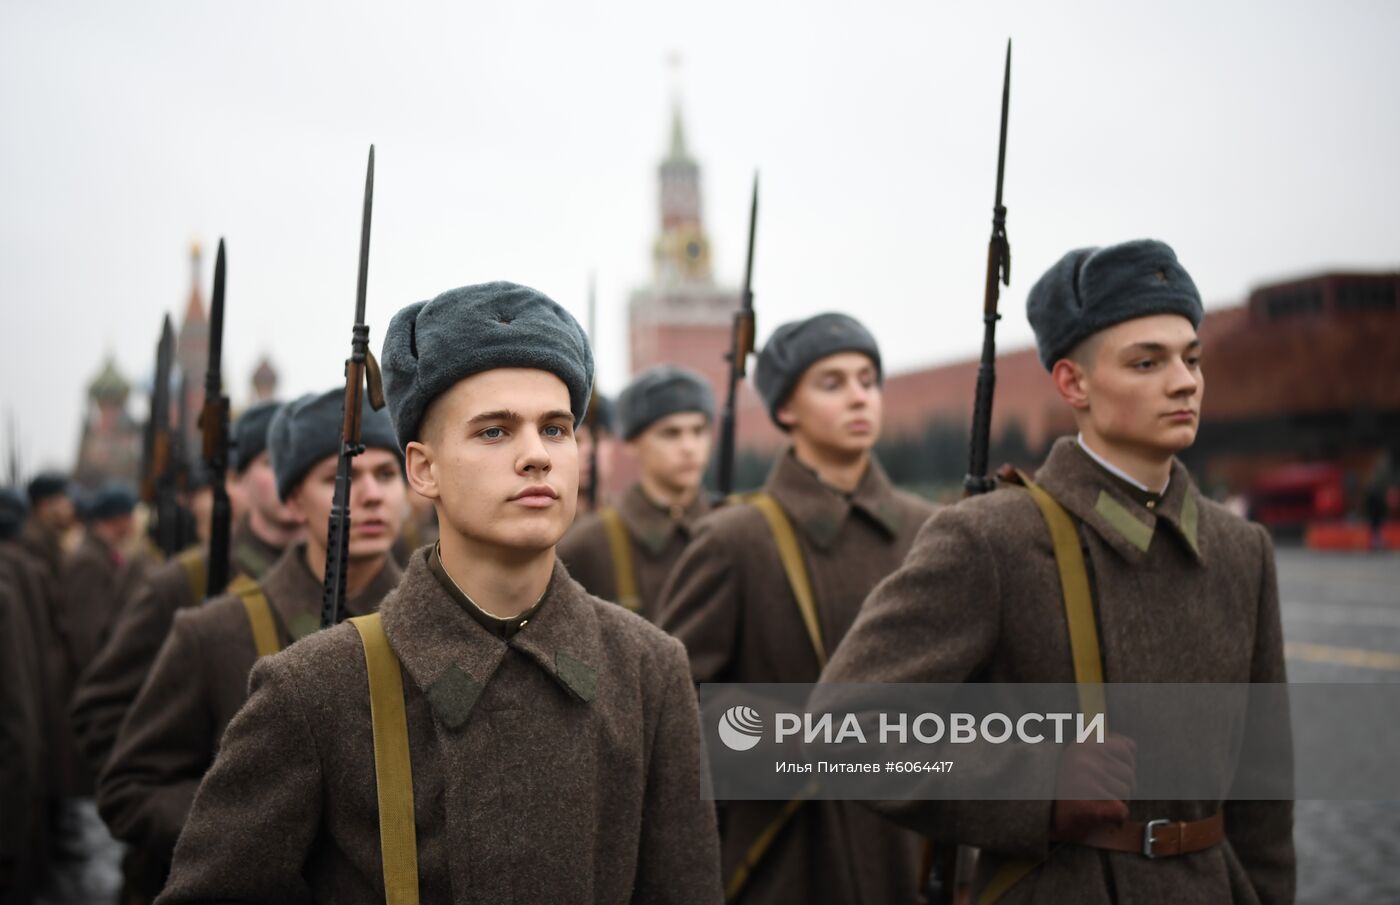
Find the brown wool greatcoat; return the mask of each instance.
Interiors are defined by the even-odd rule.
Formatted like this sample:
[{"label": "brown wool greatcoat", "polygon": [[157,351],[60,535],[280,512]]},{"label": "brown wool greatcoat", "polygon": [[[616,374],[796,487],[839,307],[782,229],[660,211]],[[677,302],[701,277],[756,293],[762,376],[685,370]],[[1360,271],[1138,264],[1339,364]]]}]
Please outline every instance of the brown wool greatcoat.
[{"label": "brown wool greatcoat", "polygon": [[[616,506],[630,540],[631,556],[640,605],[639,613],[654,623],[659,613],[663,588],[672,569],[690,540],[696,523],[712,509],[702,490],[690,506],[675,514],[651,501],[639,484],[634,484]],[[612,551],[604,521],[599,514],[593,513],[579,519],[558,546],[558,554],[574,577],[590,594],[617,603],[620,594]]]},{"label": "brown wool greatcoat", "polygon": [[[682,646],[633,614],[587,595],[558,563],[535,617],[507,641],[493,635],[461,607],[427,566],[429,548],[416,551],[401,583],[381,604],[384,631],[402,666],[412,772],[421,901],[480,905],[522,903],[717,903],[721,900],[713,809],[700,795],[700,736],[697,707]],[[371,725],[364,651],[354,626],[344,625],[314,635],[254,667],[249,700],[228,728],[220,755],[199,791],[161,905],[201,902],[283,903],[383,901],[383,886]]]},{"label": "brown wool greatcoat", "polygon": [[[152,569],[124,604],[106,644],[79,678],[71,709],[72,724],[84,757],[100,772],[109,758],[122,720],[145,680],[178,610],[198,604],[204,595],[192,588],[186,568],[174,559]],[[230,545],[231,573],[259,580],[283,552],[259,539],[244,519],[235,526]]]},{"label": "brown wool greatcoat", "polygon": [[[1200,495],[1184,466],[1175,461],[1165,495],[1150,509],[1067,437],[1057,442],[1035,479],[1077,522],[1095,605],[1105,681],[1112,683],[1286,682],[1272,545],[1267,533]],[[1005,488],[942,510],[924,526],[904,566],[875,590],[822,676],[824,682],[893,683],[956,683],[974,678],[991,682],[1073,683],[1074,677],[1062,596],[1048,529],[1028,492]],[[1005,857],[1049,860],[1006,893],[1002,902],[1164,905],[1171,903],[1287,903],[1293,900],[1294,861],[1291,802],[1130,801],[1131,820],[1198,820],[1224,810],[1226,842],[1200,853],[1156,859],[1050,842],[1055,760],[1042,758],[1025,763],[1047,795],[1044,801],[890,802],[877,805],[884,813],[943,842],[982,847],[979,887]],[[1228,769],[1233,752],[1203,746],[1199,753]],[[1287,723],[1273,727],[1274,743],[1287,747]]]},{"label": "brown wool greatcoat", "polygon": [[27,623],[33,633],[33,653],[40,666],[39,709],[44,766],[42,796],[51,799],[68,794],[75,770],[76,756],[66,717],[67,694],[69,678],[68,658],[57,629],[57,584],[44,562],[33,556],[28,547],[18,543],[0,543],[0,561],[8,566],[17,585],[18,598],[28,609]]},{"label": "brown wool greatcoat", "polygon": [[[695,682],[793,683],[816,682],[820,669],[767,522],[753,505],[735,505],[719,509],[699,523],[695,537],[671,574],[658,625],[686,644]],[[809,574],[828,655],[846,633],[870,589],[900,565],[919,528],[934,509],[928,502],[895,489],[874,459],[855,492],[849,496],[824,484],[789,451],[778,458],[765,486],[792,520]],[[857,806],[843,802],[808,802],[780,834],[749,881],[741,902],[876,903],[913,901],[919,855],[919,839]],[[720,810],[725,881],[782,807],[783,802],[728,802]]]},{"label": "brown wool greatcoat", "polygon": [[121,605],[119,580],[124,566],[122,556],[90,531],[85,531],[79,544],[65,559],[61,588],[59,623],[64,633],[74,679],[78,671],[91,662],[106,640]]},{"label": "brown wool greatcoat", "polygon": [[43,708],[47,681],[41,639],[33,620],[37,612],[31,597],[43,592],[37,580],[39,567],[26,562],[24,554],[11,555],[9,542],[2,542],[0,556],[0,814],[6,815],[0,821],[0,901],[27,901],[40,874],[36,867],[43,857],[42,833],[47,777]]},{"label": "brown wool greatcoat", "polygon": [[[148,854],[169,859],[201,779],[214,761],[226,726],[247,698],[248,677],[258,656],[243,599],[229,593],[199,606],[177,612],[170,632],[120,730],[111,758],[97,785],[99,811],[115,837],[143,848]],[[323,584],[306,565],[304,544],[288,550],[259,583],[271,607],[280,643],[284,646],[319,629]],[[369,614],[398,582],[402,573],[387,556],[378,574],[345,606],[351,615]]]}]

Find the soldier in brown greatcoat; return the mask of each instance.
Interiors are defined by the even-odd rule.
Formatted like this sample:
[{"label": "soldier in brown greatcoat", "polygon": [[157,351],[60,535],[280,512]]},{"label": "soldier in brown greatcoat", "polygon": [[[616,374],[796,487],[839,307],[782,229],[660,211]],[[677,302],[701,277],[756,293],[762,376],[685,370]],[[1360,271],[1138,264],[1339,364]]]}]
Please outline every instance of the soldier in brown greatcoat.
[{"label": "soldier in brown greatcoat", "polygon": [[[169,860],[200,780],[214,761],[226,725],[247,698],[248,675],[258,657],[270,654],[319,628],[328,528],[339,450],[343,389],[288,402],[270,424],[268,445],[277,488],[292,518],[305,525],[306,542],[290,547],[265,575],[201,606],[178,610],[163,646],[123,724],[97,790],[100,812],[117,837],[140,848],[157,863]],[[372,612],[402,576],[388,552],[399,535],[405,490],[398,445],[387,413],[375,412],[366,405],[361,425],[365,452],[353,459],[347,608],[354,616]],[[258,638],[260,617],[272,635]]]},{"label": "soldier in brown greatcoat", "polygon": [[69,482],[65,476],[50,471],[37,476],[28,483],[30,511],[18,542],[34,557],[44,564],[53,579],[57,580],[61,574],[64,556],[64,537],[76,524],[76,513]]},{"label": "soldier in brown greatcoat", "polygon": [[713,809],[701,796],[698,710],[682,646],[639,617],[585,593],[553,555],[574,515],[579,472],[574,430],[586,409],[594,369],[585,333],[563,308],[535,291],[511,283],[490,283],[451,291],[403,310],[389,324],[382,359],[385,389],[413,489],[435,501],[442,533],[438,544],[414,553],[402,582],[375,614],[313,635],[253,667],[249,701],[228,726],[218,758],[196,796],[161,904],[214,902],[380,902],[389,879],[407,902],[719,903],[720,895]]},{"label": "soldier in brown greatcoat", "polygon": [[47,699],[44,622],[46,601],[42,566],[21,550],[17,542],[27,510],[24,498],[12,488],[0,488],[0,814],[0,904],[30,902],[43,878],[47,856],[46,817],[48,781],[44,712]]},{"label": "soldier in brown greatcoat", "polygon": [[121,603],[119,596],[119,578],[126,563],[125,547],[135,532],[134,510],[138,499],[134,492],[118,485],[107,485],[97,490],[84,509],[84,529],[80,543],[64,560],[59,623],[63,629],[75,680],[77,671],[90,662],[106,640]]},{"label": "soldier in brown greatcoat", "polygon": [[[1079,425],[1079,437],[1058,440],[1034,482],[1070,514],[1087,567],[1104,680],[1111,683],[1281,683],[1286,681],[1275,571],[1269,534],[1202,496],[1174,454],[1193,443],[1204,385],[1196,328],[1203,312],[1198,292],[1169,247],[1146,240],[1068,253],[1030,292],[1028,310],[1043,363]],[[982,848],[973,896],[1009,883],[1004,903],[1289,903],[1294,897],[1292,806],[1290,801],[1137,801],[1131,797],[1138,755],[1130,740],[1111,735],[1105,745],[1071,747],[1061,757],[1036,760],[1042,801],[906,801],[880,804],[883,812],[941,842]],[[1046,522],[1029,492],[1005,487],[941,511],[923,527],[904,566],[872,594],[824,673],[824,683],[1074,682],[1076,677],[1054,548]],[[1286,716],[1252,734],[1253,743],[1286,756],[1290,735]],[[1203,761],[1233,777],[1234,750],[1203,740],[1196,752]]]},{"label": "soldier in brown greatcoat", "polygon": [[[126,601],[102,650],[80,676],[71,707],[72,724],[84,756],[98,772],[106,765],[123,718],[141,687],[167,635],[177,610],[196,605],[205,597],[207,548],[195,547],[154,569]],[[251,406],[233,424],[234,468],[227,482],[235,523],[230,542],[230,575],[260,579],[286,548],[302,538],[304,529],[280,500],[267,449],[267,429],[280,404],[270,401]]]},{"label": "soldier in brown greatcoat", "polygon": [[690,370],[661,364],[642,373],[623,390],[617,402],[622,438],[637,454],[641,472],[638,482],[627,490],[618,504],[580,518],[561,542],[557,552],[573,577],[592,595],[624,605],[654,622],[660,607],[662,589],[671,570],[688,543],[696,522],[711,509],[702,482],[709,457],[715,405],[708,382]]},{"label": "soldier in brown greatcoat", "polygon": [[[686,644],[695,682],[815,682],[827,654],[845,634],[869,590],[901,563],[920,525],[933,510],[929,503],[895,489],[871,453],[882,428],[881,361],[875,339],[856,320],[840,314],[825,314],[779,327],[760,354],[754,379],[775,423],[792,437],[792,447],[780,455],[762,491],[794,530],[802,562],[785,563],[768,516],[755,504],[726,506],[702,520],[667,584],[658,625]],[[731,898],[744,902],[874,903],[912,901],[918,868],[918,838],[849,803],[808,801],[784,824],[781,802],[727,802],[721,808],[723,869]],[[787,571],[794,565],[808,576],[817,633],[811,632]],[[756,859],[756,866],[746,872],[742,865]],[[776,830],[765,850],[761,840]]]}]

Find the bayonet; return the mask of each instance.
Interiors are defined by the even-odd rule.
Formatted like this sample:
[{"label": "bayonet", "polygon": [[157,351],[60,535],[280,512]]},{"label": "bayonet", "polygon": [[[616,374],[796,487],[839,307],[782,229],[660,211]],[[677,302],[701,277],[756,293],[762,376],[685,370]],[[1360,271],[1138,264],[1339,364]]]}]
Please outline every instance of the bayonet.
[{"label": "bayonet", "polygon": [[205,378],[205,398],[199,421],[202,437],[202,454],[213,496],[206,578],[206,597],[211,598],[223,592],[229,580],[230,562],[231,507],[225,483],[228,464],[229,418],[229,402],[222,389],[221,374],[222,342],[225,308],[226,265],[225,244],[221,237],[216,258],[211,309],[207,368]]}]

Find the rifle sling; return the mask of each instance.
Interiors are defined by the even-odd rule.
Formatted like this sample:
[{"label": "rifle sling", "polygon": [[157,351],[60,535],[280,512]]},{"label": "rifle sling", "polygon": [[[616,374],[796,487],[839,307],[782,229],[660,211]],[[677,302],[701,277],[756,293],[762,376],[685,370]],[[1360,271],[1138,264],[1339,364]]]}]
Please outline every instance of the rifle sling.
[{"label": "rifle sling", "polygon": [[[1018,473],[1022,483],[1039,509],[1050,533],[1059,576],[1075,676],[1081,708],[1086,714],[1096,715],[1104,713],[1105,708],[1101,652],[1087,570],[1077,531],[1072,518],[1052,496],[1023,473]],[[1031,860],[1009,860],[1001,865],[976,900],[977,905],[992,905],[1021,880],[1033,872],[1042,862]]]},{"label": "rifle sling", "polygon": [[614,573],[618,604],[631,611],[637,612],[640,608],[637,577],[632,555],[631,539],[618,509],[610,506],[600,509],[599,515],[605,529]]},{"label": "rifle sling", "polygon": [[419,899],[415,822],[411,763],[400,664],[388,641],[379,613],[348,619],[359,633],[364,648],[370,700],[382,864],[386,905],[418,905]]},{"label": "rifle sling", "polygon": [[[786,513],[771,495],[759,491],[746,499],[764,516],[774,540],[790,587],[796,601],[819,667],[826,666],[827,657],[811,583],[794,528]],[[725,886],[726,902],[736,901],[754,871],[780,834],[817,790],[816,783],[812,781],[794,798],[785,803],[782,809],[755,839],[746,852],[743,862],[733,872]]]}]

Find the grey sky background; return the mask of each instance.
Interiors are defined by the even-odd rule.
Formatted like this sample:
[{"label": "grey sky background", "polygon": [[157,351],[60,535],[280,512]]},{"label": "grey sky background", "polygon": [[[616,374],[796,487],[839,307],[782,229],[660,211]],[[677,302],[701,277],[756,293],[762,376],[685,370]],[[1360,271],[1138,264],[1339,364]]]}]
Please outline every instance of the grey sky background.
[{"label": "grey sky background", "polygon": [[[588,272],[597,270],[601,386],[614,392],[624,383],[626,294],[647,280],[657,223],[655,167],[666,149],[671,100],[678,83],[691,151],[702,164],[704,211],[720,283],[740,281],[750,174],[763,171],[756,279],[760,340],[782,321],[829,309],[850,311],[872,326],[894,371],[976,354],[994,170],[1004,40],[1015,38],[1006,197],[1013,254],[1012,286],[1003,296],[1002,348],[1026,345],[1025,292],[1067,248],[1151,235],[1171,242],[1211,305],[1238,302],[1253,285],[1326,268],[1395,269],[1400,258],[1400,2],[938,3],[717,2],[368,4],[59,3],[3,0],[0,21],[0,402],[19,422],[27,468],[72,464],[86,385],[108,350],[131,379],[147,380],[162,311],[180,315],[188,291],[187,245],[204,240],[206,298],[218,236],[230,247],[225,379],[238,405],[260,354],[273,356],[287,396],[336,384],[349,349],[365,150],[374,141],[378,160],[368,312],[374,348],[397,308],[465,283],[502,278],[534,285],[584,317]],[[683,59],[677,83],[665,64],[671,52]]]}]

